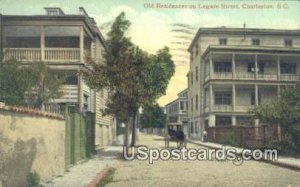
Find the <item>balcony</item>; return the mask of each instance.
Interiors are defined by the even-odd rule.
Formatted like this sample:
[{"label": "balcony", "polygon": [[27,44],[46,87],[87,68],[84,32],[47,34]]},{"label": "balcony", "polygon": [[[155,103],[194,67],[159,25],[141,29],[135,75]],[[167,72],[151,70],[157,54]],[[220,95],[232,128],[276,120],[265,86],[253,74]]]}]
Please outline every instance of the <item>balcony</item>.
[{"label": "balcony", "polygon": [[10,58],[14,58],[20,61],[24,61],[31,62],[35,61],[56,62],[79,62],[80,60],[80,49],[78,48],[45,48],[44,52],[44,56],[42,59],[42,52],[41,48],[4,48],[4,60],[6,60]]},{"label": "balcony", "polygon": [[[234,75],[231,73],[226,72],[222,73],[218,72],[219,73],[213,73],[212,76],[207,75],[205,78],[205,81],[208,81],[209,79],[218,80],[259,80],[274,81],[278,80],[278,75],[274,73],[275,74],[257,74],[257,76],[256,78],[254,73],[243,72],[239,72]],[[282,78],[281,80],[290,81],[294,81],[299,80],[299,77],[295,76],[296,75],[292,76],[290,74],[289,76],[285,76],[283,80]]]}]

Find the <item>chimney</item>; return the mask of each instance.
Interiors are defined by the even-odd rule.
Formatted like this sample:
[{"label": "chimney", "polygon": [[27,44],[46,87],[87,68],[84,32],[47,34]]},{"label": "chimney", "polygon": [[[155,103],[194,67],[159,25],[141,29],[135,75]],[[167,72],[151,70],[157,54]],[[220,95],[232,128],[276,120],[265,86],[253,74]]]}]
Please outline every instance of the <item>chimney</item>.
[{"label": "chimney", "polygon": [[47,7],[45,8],[44,8],[46,12],[46,15],[51,16],[64,16],[65,15],[63,11],[62,12],[61,8],[55,7]]}]

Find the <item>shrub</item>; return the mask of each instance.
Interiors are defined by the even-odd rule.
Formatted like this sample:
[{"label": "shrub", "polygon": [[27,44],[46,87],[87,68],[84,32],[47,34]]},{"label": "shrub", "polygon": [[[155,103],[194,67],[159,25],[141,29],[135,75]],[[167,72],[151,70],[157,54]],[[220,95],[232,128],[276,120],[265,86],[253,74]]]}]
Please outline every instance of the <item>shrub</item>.
[{"label": "shrub", "polygon": [[231,132],[226,133],[222,139],[221,141],[220,139],[220,143],[227,145],[234,146],[238,146],[237,140],[234,132],[233,131],[229,131]]},{"label": "shrub", "polygon": [[31,172],[27,175],[27,179],[28,185],[30,187],[38,186],[40,182],[40,177],[37,172],[33,171],[35,172]]}]

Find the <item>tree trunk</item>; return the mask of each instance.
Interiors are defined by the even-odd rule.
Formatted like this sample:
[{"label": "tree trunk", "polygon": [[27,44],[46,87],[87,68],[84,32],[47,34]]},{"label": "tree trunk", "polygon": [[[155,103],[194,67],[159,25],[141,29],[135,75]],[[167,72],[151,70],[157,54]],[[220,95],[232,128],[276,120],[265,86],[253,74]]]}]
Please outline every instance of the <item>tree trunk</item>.
[{"label": "tree trunk", "polygon": [[124,136],[123,147],[124,145],[127,149],[128,146],[128,142],[129,130],[129,124],[127,121],[125,124],[125,131]]},{"label": "tree trunk", "polygon": [[132,119],[132,135],[131,139],[132,137],[131,144],[132,147],[135,146],[136,142],[136,115],[137,117],[136,113],[138,112],[134,112]]}]

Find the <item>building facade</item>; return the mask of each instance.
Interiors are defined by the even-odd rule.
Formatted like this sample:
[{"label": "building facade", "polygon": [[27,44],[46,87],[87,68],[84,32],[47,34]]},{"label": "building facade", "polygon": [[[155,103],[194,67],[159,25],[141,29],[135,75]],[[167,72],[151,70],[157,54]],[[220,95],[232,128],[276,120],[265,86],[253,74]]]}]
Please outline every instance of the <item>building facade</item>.
[{"label": "building facade", "polygon": [[186,89],[179,93],[178,94],[178,98],[171,102],[166,105],[165,108],[167,120],[167,124],[179,124],[182,126],[184,134],[188,136],[189,136],[188,122],[189,122],[187,114],[188,104],[188,96],[187,89]]},{"label": "building facade", "polygon": [[105,41],[93,18],[92,19],[81,6],[77,15],[70,15],[66,14],[59,8],[45,8],[45,15],[0,15],[1,43],[1,50],[3,53],[3,60],[14,58],[26,64],[36,61],[41,61],[46,62],[51,71],[56,74],[65,76],[66,80],[62,88],[63,96],[52,100],[44,106],[45,109],[50,110],[62,104],[66,104],[76,106],[80,112],[90,112],[95,113],[96,118],[95,137],[96,146],[101,147],[111,144],[112,140],[115,135],[115,120],[110,116],[103,117],[100,109],[105,108],[105,103],[109,95],[108,90],[97,91],[90,88],[84,81],[80,71],[89,68],[87,62],[87,56],[99,64],[104,62],[103,56],[105,53]]},{"label": "building facade", "polygon": [[242,125],[249,126],[257,126],[261,125],[258,119],[253,119],[248,110],[258,105],[269,102],[279,96],[280,89],[290,85],[291,86],[300,80],[300,30],[294,30],[257,29],[235,28],[222,28],[200,28],[193,40],[189,48],[190,56],[190,69],[188,75],[188,90],[189,106],[188,115],[190,119],[190,126],[198,130],[197,137],[201,139],[206,128]]}]

